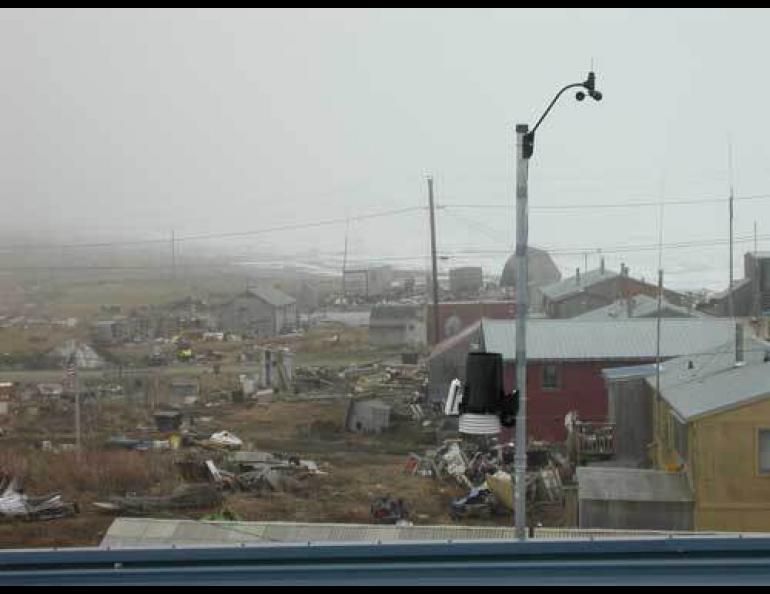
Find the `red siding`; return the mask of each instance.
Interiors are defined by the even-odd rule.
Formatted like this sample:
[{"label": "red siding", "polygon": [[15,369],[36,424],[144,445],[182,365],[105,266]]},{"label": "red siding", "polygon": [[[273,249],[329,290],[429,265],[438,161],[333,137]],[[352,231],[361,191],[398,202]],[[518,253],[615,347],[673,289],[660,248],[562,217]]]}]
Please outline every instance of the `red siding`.
[{"label": "red siding", "polygon": [[[483,317],[495,319],[515,319],[515,303],[511,301],[470,301],[468,302],[457,302],[439,303],[439,324],[441,331],[440,342],[450,337],[444,331],[448,320],[454,316],[459,319],[460,325],[457,331],[459,332],[478,321]],[[436,344],[434,327],[433,304],[427,304],[427,331],[429,344]]]},{"label": "red siding", "polygon": [[[608,396],[604,380],[600,372],[606,368],[647,363],[652,361],[582,361],[578,362],[553,362],[560,368],[560,389],[542,389],[542,378],[544,362],[531,362],[527,369],[527,421],[528,440],[539,440],[551,442],[563,442],[567,435],[563,420],[569,411],[577,411],[580,420],[606,422],[608,414]],[[515,386],[515,363],[507,362],[505,368],[505,390],[512,390]],[[512,439],[512,431],[507,435],[503,434],[502,439]]]}]

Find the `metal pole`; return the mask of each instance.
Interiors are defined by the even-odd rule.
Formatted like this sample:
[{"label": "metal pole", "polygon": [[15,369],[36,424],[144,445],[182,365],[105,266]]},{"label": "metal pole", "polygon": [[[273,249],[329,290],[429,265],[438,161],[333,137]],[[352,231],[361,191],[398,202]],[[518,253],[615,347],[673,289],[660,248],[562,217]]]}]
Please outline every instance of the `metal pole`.
[{"label": "metal pole", "polygon": [[659,268],[658,275],[658,289],[656,335],[656,393],[660,395],[660,377],[661,355],[661,335],[662,307],[663,285],[663,270]]},{"label": "metal pole", "polygon": [[734,204],[733,175],[732,143],[731,138],[728,143],[728,165],[730,181],[729,210],[729,274],[728,297],[728,303],[729,317],[734,317],[734,301],[732,292],[734,279],[733,260],[733,236]]},{"label": "metal pole", "polygon": [[729,201],[729,248],[730,252],[729,263],[729,274],[728,297],[728,301],[729,317],[734,317],[734,301],[732,292],[734,275],[733,266],[733,223],[734,215],[733,194],[731,189]]},{"label": "metal pole", "polygon": [[427,179],[428,184],[430,217],[431,237],[432,270],[433,282],[433,323],[434,331],[433,336],[434,344],[438,344],[440,341],[439,316],[439,291],[437,262],[436,243],[436,235],[434,205],[433,178],[429,176]]},{"label": "metal pole", "polygon": [[515,467],[515,502],[514,509],[516,538],[522,540],[526,539],[526,466],[527,462],[526,413],[526,372],[527,368],[526,349],[526,325],[528,309],[528,266],[527,257],[528,235],[528,161],[524,153],[524,138],[528,131],[528,125],[519,123],[516,127],[517,141],[516,196],[516,276],[515,281],[516,313],[516,386],[519,396],[519,405],[516,423],[514,469]]}]

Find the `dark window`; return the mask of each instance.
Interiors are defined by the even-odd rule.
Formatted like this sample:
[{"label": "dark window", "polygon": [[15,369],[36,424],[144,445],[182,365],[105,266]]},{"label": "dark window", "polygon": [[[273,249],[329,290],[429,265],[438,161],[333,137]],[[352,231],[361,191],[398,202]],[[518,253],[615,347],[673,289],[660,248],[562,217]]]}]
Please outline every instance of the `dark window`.
[{"label": "dark window", "polygon": [[770,429],[762,429],[758,431],[758,470],[761,475],[770,475]]},{"label": "dark window", "polygon": [[543,365],[542,384],[542,389],[559,389],[561,386],[559,368],[557,365]]}]

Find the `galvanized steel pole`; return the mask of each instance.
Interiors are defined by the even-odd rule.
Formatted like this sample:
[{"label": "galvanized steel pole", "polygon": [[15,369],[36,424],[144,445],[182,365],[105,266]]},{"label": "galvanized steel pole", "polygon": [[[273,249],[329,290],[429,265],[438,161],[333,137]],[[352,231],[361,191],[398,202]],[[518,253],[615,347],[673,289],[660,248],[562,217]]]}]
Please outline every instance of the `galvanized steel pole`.
[{"label": "galvanized steel pole", "polygon": [[516,299],[516,388],[518,392],[519,403],[516,425],[514,471],[515,476],[514,495],[515,532],[518,539],[525,540],[527,531],[526,504],[527,426],[527,407],[526,384],[527,380],[526,325],[529,305],[527,248],[528,244],[528,165],[534,149],[535,134],[562,94],[569,89],[578,88],[585,89],[576,93],[576,100],[583,101],[588,95],[596,101],[602,100],[602,94],[595,89],[595,72],[589,72],[587,79],[580,83],[574,83],[561,88],[530,131],[527,124],[516,125],[517,143],[516,196],[516,279],[515,283]]},{"label": "galvanized steel pole", "polygon": [[516,190],[516,276],[515,280],[516,314],[516,386],[519,396],[519,406],[516,421],[514,469],[515,467],[515,501],[514,508],[516,537],[521,540],[526,539],[526,466],[527,462],[526,415],[526,372],[527,368],[526,349],[526,326],[528,310],[528,265],[527,258],[528,236],[528,158],[525,154],[524,147],[525,137],[528,132],[528,125],[520,124],[516,126],[517,142]]}]

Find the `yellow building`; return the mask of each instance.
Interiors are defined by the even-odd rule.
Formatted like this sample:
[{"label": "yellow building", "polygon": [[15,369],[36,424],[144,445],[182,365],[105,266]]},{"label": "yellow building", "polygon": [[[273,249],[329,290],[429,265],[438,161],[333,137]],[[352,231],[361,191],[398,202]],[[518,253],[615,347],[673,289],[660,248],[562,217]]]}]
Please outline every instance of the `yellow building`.
[{"label": "yellow building", "polygon": [[651,377],[646,380],[653,389],[653,442],[651,446],[651,459],[658,470],[683,471],[688,478],[694,497],[694,526],[696,530],[751,531],[770,532],[770,362],[765,350],[768,344],[757,342],[748,353],[748,360],[737,363],[734,351],[679,358],[664,364],[665,371],[660,378],[660,395],[655,391],[656,377]]}]

